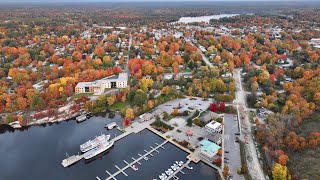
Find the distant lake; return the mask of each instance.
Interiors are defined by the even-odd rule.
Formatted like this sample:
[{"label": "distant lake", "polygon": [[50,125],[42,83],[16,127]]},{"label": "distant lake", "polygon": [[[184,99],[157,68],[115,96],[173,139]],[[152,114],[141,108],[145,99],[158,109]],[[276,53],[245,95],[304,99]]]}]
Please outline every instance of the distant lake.
[{"label": "distant lake", "polygon": [[190,17],[182,17],[176,22],[172,22],[175,23],[187,23],[202,22],[209,23],[210,19],[218,19],[226,17],[231,17],[239,15],[240,14],[221,14],[219,15],[214,15],[206,16]]},{"label": "distant lake", "polygon": [[[97,175],[102,179],[108,177],[106,170],[113,174],[118,170],[114,167],[116,165],[122,168],[126,165],[123,161],[132,162],[132,157],[139,158],[138,154],[144,154],[144,150],[150,150],[150,146],[154,147],[165,140],[148,130],[144,130],[139,133],[130,135],[116,142],[113,148],[99,155],[92,160],[88,161],[82,160],[67,168],[62,167],[61,162],[65,157],[66,151],[69,155],[73,155],[80,151],[79,145],[92,138],[103,133],[111,134],[113,137],[122,133],[116,129],[109,131],[104,128],[105,124],[115,121],[119,126],[123,118],[119,114],[112,117],[93,117],[81,123],[77,123],[74,119],[57,123],[33,126],[19,130],[14,130],[4,125],[0,125],[0,180],[36,180],[40,179],[51,180],[86,180],[90,179],[94,180]],[[151,179],[158,178],[158,175],[164,172],[176,161],[186,161],[186,153],[170,143],[165,143],[165,149],[160,149],[158,153],[153,153],[154,157],[149,157],[149,161],[141,160],[138,172],[131,169],[126,170],[128,178],[121,174],[116,177],[118,179],[128,179],[132,180]],[[179,173],[177,176],[182,179],[187,180],[201,179],[202,180],[215,180],[215,170],[202,162],[196,164],[190,164],[194,169],[192,170],[184,169],[185,175]]]}]

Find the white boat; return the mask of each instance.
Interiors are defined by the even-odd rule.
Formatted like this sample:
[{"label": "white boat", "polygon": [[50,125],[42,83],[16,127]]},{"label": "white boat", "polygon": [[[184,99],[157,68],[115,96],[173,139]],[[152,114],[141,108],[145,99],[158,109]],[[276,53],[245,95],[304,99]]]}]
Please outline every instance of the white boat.
[{"label": "white boat", "polygon": [[167,171],[164,172],[169,176],[173,173],[172,169],[169,168]]},{"label": "white boat", "polygon": [[135,170],[133,171],[137,171],[138,169],[139,168],[135,165],[130,166],[133,167],[131,168]]},{"label": "white boat", "polygon": [[95,139],[87,141],[86,143],[80,145],[80,148],[81,152],[86,152],[98,146],[101,142],[105,140],[109,140],[111,136],[109,135],[102,134],[102,135],[95,137]]},{"label": "white boat", "polygon": [[112,123],[106,125],[105,127],[109,130],[110,130],[117,126],[116,122],[112,122]]},{"label": "white boat", "polygon": [[179,161],[178,165],[181,167],[184,163],[183,161]]},{"label": "white boat", "polygon": [[76,121],[79,122],[85,121],[87,119],[86,115],[81,115],[77,117],[76,116]]},{"label": "white boat", "polygon": [[172,165],[171,168],[174,172],[175,171],[178,169],[176,167]]},{"label": "white boat", "polygon": [[149,157],[144,157],[144,161],[145,159],[147,162],[148,158]]},{"label": "white boat", "polygon": [[115,141],[111,141],[105,140],[103,142],[93,149],[87,152],[83,155],[85,157],[83,158],[87,160],[91,158],[92,158],[101,153],[107,150],[113,146],[114,142]]}]

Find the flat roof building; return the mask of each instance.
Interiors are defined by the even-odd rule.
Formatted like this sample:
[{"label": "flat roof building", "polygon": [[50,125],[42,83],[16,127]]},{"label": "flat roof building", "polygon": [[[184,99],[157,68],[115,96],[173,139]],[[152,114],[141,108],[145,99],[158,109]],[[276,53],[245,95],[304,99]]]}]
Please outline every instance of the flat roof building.
[{"label": "flat roof building", "polygon": [[221,147],[214,143],[206,139],[203,140],[199,142],[200,148],[200,157],[201,157],[211,162],[214,160],[216,155]]},{"label": "flat roof building", "polygon": [[222,131],[222,127],[221,123],[214,121],[213,121],[209,123],[205,126],[205,130],[210,133],[212,134],[216,133],[220,133]]}]

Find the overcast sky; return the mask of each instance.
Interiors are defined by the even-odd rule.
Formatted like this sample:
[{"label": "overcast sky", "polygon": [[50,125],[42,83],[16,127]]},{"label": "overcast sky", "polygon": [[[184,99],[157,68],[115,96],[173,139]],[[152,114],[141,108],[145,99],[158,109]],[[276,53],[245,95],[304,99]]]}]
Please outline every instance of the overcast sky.
[{"label": "overcast sky", "polygon": [[[0,0],[0,2],[9,2],[7,3],[14,2],[51,2],[139,2],[143,1],[144,2],[151,2],[168,1],[172,2],[181,1],[195,1],[193,2],[202,1],[210,2],[219,1],[265,1],[263,2],[270,1],[284,1],[282,0]],[[306,0],[304,0],[283,0],[286,1],[297,1],[302,2]],[[319,1],[317,0],[307,0],[308,1]]]}]

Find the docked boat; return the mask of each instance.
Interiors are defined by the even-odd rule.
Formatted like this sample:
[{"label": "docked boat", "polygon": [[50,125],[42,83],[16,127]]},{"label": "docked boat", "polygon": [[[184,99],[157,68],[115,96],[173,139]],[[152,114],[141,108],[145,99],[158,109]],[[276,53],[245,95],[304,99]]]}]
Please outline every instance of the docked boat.
[{"label": "docked boat", "polygon": [[183,166],[184,162],[182,161],[178,161],[180,162],[176,161],[176,164],[180,166],[180,167]]},{"label": "docked boat", "polygon": [[87,118],[87,116],[83,114],[84,115],[81,115],[77,117],[76,118],[77,123],[78,122],[82,122],[86,120]]},{"label": "docked boat", "polygon": [[171,166],[171,169],[174,171],[178,170],[177,169],[177,168],[176,164],[175,164]]},{"label": "docked boat", "polygon": [[138,169],[139,168],[135,165],[133,165],[131,166],[134,171],[137,171]]},{"label": "docked boat", "polygon": [[114,127],[118,127],[117,126],[116,122],[112,122],[112,123],[106,125],[105,127],[109,130],[113,129]]},{"label": "docked boat", "polygon": [[87,160],[91,158],[92,158],[101,153],[107,150],[113,146],[114,142],[115,141],[111,141],[105,140],[102,142],[96,147],[87,152],[83,155],[85,157],[83,158]]},{"label": "docked boat", "polygon": [[80,148],[81,152],[86,152],[96,147],[102,142],[105,140],[109,140],[111,136],[109,135],[102,134],[102,135],[96,137],[95,139],[87,141],[87,142],[81,145],[80,144]]}]

